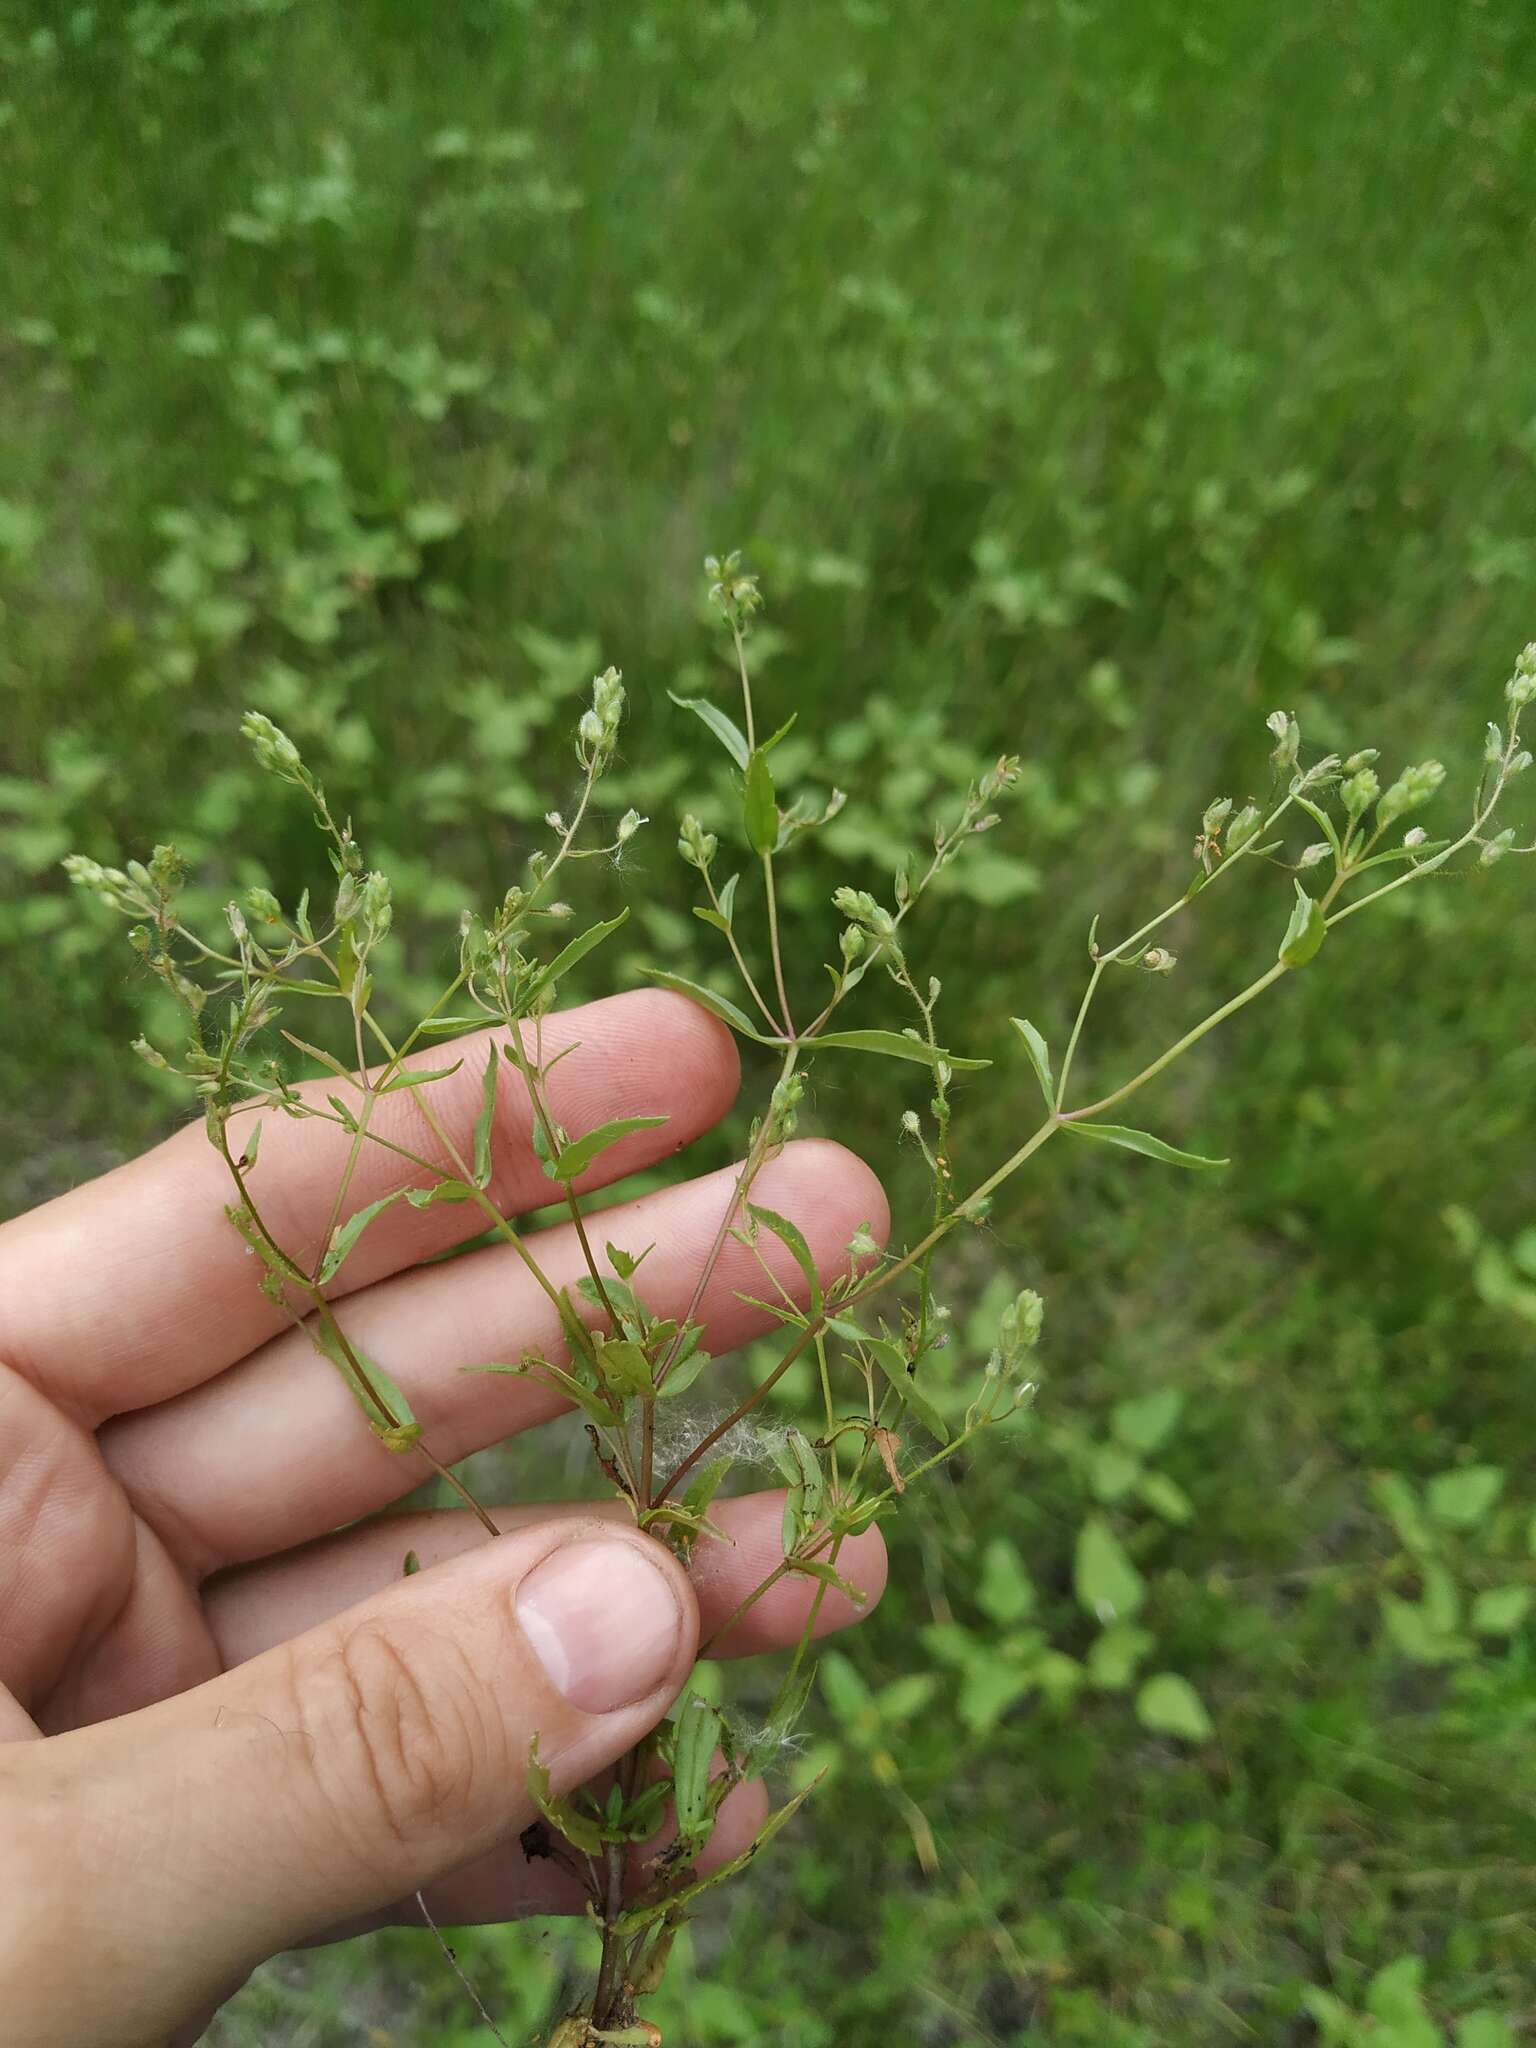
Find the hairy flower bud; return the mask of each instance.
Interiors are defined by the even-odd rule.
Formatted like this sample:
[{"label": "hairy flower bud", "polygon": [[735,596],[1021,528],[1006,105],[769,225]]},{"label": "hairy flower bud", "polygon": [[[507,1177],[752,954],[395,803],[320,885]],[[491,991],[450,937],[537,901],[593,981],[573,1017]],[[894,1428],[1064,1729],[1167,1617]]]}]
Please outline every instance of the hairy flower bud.
[{"label": "hairy flower bud", "polygon": [[707,870],[713,859],[718,846],[717,836],[704,830],[698,819],[691,812],[681,819],[678,846],[679,852],[684,861],[702,871]]},{"label": "hairy flower bud", "polygon": [[1379,750],[1374,748],[1367,748],[1355,751],[1342,763],[1344,775],[1354,775],[1364,768],[1371,766],[1379,757]]},{"label": "hairy flower bud", "polygon": [[1491,866],[1503,857],[1513,844],[1515,836],[1514,828],[1506,828],[1482,846],[1479,863],[1484,866]]},{"label": "hairy flower bud", "polygon": [[278,899],[269,889],[257,886],[246,891],[245,907],[249,916],[263,923],[277,923],[282,921],[282,910]]},{"label": "hairy flower bud", "polygon": [[1275,736],[1277,743],[1271,758],[1280,769],[1293,768],[1297,762],[1301,740],[1299,724],[1293,716],[1283,711],[1275,711],[1266,720],[1267,729]]},{"label": "hairy flower bud", "polygon": [[1263,814],[1259,808],[1253,805],[1247,805],[1232,819],[1226,835],[1227,849],[1229,857],[1251,842],[1256,836],[1263,822]]},{"label": "hairy flower bud", "polygon": [[631,808],[621,817],[616,830],[616,838],[620,845],[626,844],[647,821],[637,810]]},{"label": "hairy flower bud", "polygon": [[1296,865],[1302,869],[1309,869],[1319,864],[1327,858],[1331,850],[1329,842],[1311,842],[1302,852]]},{"label": "hairy flower bud", "polygon": [[1379,778],[1370,767],[1366,766],[1357,771],[1342,783],[1340,794],[1347,814],[1352,821],[1363,815],[1380,796]]},{"label": "hairy flower bud", "polygon": [[249,710],[241,720],[240,732],[251,744],[259,764],[269,772],[291,781],[300,779],[304,772],[302,759],[297,748],[283,730],[264,714]]},{"label": "hairy flower bud", "polygon": [[1177,955],[1165,948],[1155,947],[1146,951],[1142,956],[1141,965],[1150,972],[1167,974],[1172,971],[1177,963]]},{"label": "hairy flower bud", "polygon": [[1444,780],[1445,770],[1441,763],[1431,760],[1405,769],[1380,799],[1377,814],[1380,825],[1386,827],[1402,815],[1420,807],[1432,797]]}]

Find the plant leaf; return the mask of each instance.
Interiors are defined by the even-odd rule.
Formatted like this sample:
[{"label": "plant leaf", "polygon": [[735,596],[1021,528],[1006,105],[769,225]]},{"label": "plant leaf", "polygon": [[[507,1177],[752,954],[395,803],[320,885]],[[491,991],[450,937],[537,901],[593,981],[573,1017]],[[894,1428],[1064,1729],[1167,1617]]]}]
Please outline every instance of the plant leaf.
[{"label": "plant leaf", "polygon": [[587,1170],[601,1153],[633,1132],[661,1126],[669,1120],[664,1113],[613,1119],[601,1125],[564,1147],[546,1169],[553,1178],[568,1182],[574,1180]]},{"label": "plant leaf", "polygon": [[745,738],[730,717],[708,699],[685,697],[669,690],[667,694],[673,703],[697,716],[730,755],[736,766],[744,771],[748,768],[749,752]]},{"label": "plant leaf", "polygon": [[376,1091],[381,1095],[405,1089],[420,1087],[455,1074],[462,1068],[464,1063],[461,1058],[451,1066],[432,1070],[406,1070],[393,1077]]},{"label": "plant leaf", "polygon": [[904,1404],[940,1444],[949,1444],[951,1433],[943,1418],[916,1386],[914,1375],[908,1368],[908,1361],[898,1345],[887,1339],[864,1337],[864,1345]]},{"label": "plant leaf", "polygon": [[1074,1587],[1080,1604],[1103,1624],[1131,1619],[1142,1605],[1146,1594],[1143,1578],[1124,1550],[1104,1516],[1090,1515],[1079,1529],[1074,1558]]},{"label": "plant leaf", "polygon": [[862,1609],[867,1603],[867,1595],[825,1560],[808,1557],[789,1559],[789,1569],[796,1573],[807,1575],[839,1591],[857,1608]]},{"label": "plant leaf", "polygon": [[521,1001],[530,1005],[545,989],[554,985],[582,959],[621,927],[628,920],[629,912],[626,907],[615,918],[591,927],[570,942],[535,978],[522,992]]},{"label": "plant leaf", "polygon": [[746,764],[743,804],[743,820],[747,840],[753,851],[761,855],[770,854],[776,846],[779,828],[779,819],[772,773],[767,761],[765,748],[759,747],[751,755]]},{"label": "plant leaf", "polygon": [[989,1061],[963,1058],[941,1048],[936,1051],[924,1042],[893,1031],[873,1029],[820,1033],[808,1043],[813,1047],[831,1047],[876,1053],[906,1059],[930,1066],[941,1060],[955,1071],[978,1071],[991,1065]]},{"label": "plant leaf", "polygon": [[1064,1120],[1063,1128],[1081,1137],[1121,1147],[1161,1162],[1191,1168],[1220,1168],[1230,1164],[1230,1160],[1209,1158],[1180,1150],[1145,1132],[1120,1126]]},{"label": "plant leaf", "polygon": [[492,1172],[492,1132],[496,1103],[496,1093],[500,1059],[499,1048],[493,1040],[489,1048],[482,1088],[482,1105],[474,1129],[474,1176],[476,1185],[483,1189],[489,1185]]},{"label": "plant leaf", "polygon": [[359,1210],[336,1228],[318,1271],[317,1280],[322,1284],[332,1279],[369,1223],[402,1196],[406,1191],[396,1190]]},{"label": "plant leaf", "polygon": [[1024,1043],[1041,1088],[1047,1109],[1055,1110],[1055,1088],[1049,1051],[1046,1041],[1033,1024],[1024,1018],[1012,1017],[1010,1021]]},{"label": "plant leaf", "polygon": [[[388,1451],[398,1453],[410,1449],[423,1433],[402,1391],[386,1371],[349,1339],[350,1357],[337,1332],[323,1317],[314,1317],[305,1325],[317,1349],[338,1369],[373,1430]],[[386,1421],[352,1363],[355,1356],[376,1394],[386,1403],[395,1420]]]},{"label": "plant leaf", "polygon": [[750,1864],[765,1845],[783,1828],[822,1781],[823,1773],[819,1773],[809,1784],[769,1815],[747,1848],[738,1856],[706,1876],[678,1889],[669,1891],[658,1901],[634,1908],[622,1915],[617,1924],[622,1935],[627,1936],[676,1911],[714,1885],[736,1875]]},{"label": "plant leaf", "polygon": [[710,1794],[710,1768],[721,1733],[721,1718],[716,1708],[698,1694],[690,1692],[685,1698],[673,1728],[672,1743],[673,1803],[678,1834],[692,1845],[702,1846],[713,1826],[713,1804]]},{"label": "plant leaf", "polygon": [[726,1023],[741,1035],[760,1044],[774,1044],[783,1042],[766,1037],[757,1030],[746,1013],[728,999],[675,973],[643,967],[640,972],[657,985],[683,995],[696,1002]]},{"label": "plant leaf", "polygon": [[789,1219],[769,1209],[749,1202],[746,1206],[750,1217],[780,1239],[790,1251],[807,1283],[811,1310],[819,1314],[823,1303],[823,1295],[815,1260],[803,1232]]},{"label": "plant leaf", "polygon": [[1209,1714],[1193,1687],[1179,1675],[1165,1672],[1152,1675],[1140,1687],[1136,1701],[1136,1713],[1143,1726],[1155,1733],[1173,1736],[1191,1743],[1206,1742],[1214,1732]]},{"label": "plant leaf", "polygon": [[1298,879],[1295,883],[1296,900],[1278,955],[1279,964],[1288,968],[1296,968],[1306,965],[1316,956],[1326,935],[1326,921],[1320,902],[1308,895]]},{"label": "plant leaf", "polygon": [[456,1178],[445,1178],[427,1189],[412,1189],[407,1191],[406,1200],[413,1208],[424,1209],[439,1203],[457,1204],[470,1200],[475,1192],[470,1185]]}]

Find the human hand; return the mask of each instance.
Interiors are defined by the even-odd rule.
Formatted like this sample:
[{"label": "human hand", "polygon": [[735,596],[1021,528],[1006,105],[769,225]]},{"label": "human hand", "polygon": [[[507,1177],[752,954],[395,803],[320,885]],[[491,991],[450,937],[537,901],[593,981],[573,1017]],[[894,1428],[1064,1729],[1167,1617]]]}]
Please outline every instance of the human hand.
[{"label": "human hand", "polygon": [[[613,1763],[667,1712],[695,1653],[780,1557],[781,1494],[727,1499],[712,1511],[730,1542],[702,1540],[687,1574],[621,1510],[521,1507],[498,1512],[495,1542],[462,1512],[370,1519],[421,1481],[421,1462],[383,1450],[340,1380],[257,1285],[252,1260],[222,1214],[228,1185],[200,1130],[185,1130],[143,1158],[0,1229],[0,1739],[0,2003],[11,2048],[116,2048],[186,2037],[265,1955],[339,1929],[420,1916],[413,1895],[423,1887],[435,1919],[455,1923],[579,1907],[579,1887],[553,1863],[526,1859],[516,1839],[535,1815],[524,1784],[532,1736],[559,1792]],[[403,1388],[437,1458],[449,1463],[552,1416],[562,1404],[532,1382],[459,1370],[532,1350],[563,1356],[557,1315],[508,1246],[422,1266],[479,1225],[465,1208],[393,1205],[360,1240],[333,1288],[347,1328]],[[574,1130],[640,1111],[669,1117],[606,1151],[585,1186],[612,1183],[681,1148],[729,1108],[738,1078],[730,1034],[681,998],[647,991],[545,1020],[545,1055],[576,1045],[549,1073],[552,1113]],[[604,1233],[649,1256],[647,1298],[660,1314],[681,1314],[731,1199],[729,1169],[606,1211]],[[755,1197],[798,1220],[826,1277],[841,1269],[858,1225],[887,1217],[878,1183],[841,1147],[812,1142],[789,1145],[760,1175]],[[345,1138],[333,1125],[268,1118],[260,1169],[263,1205],[294,1250],[321,1251]],[[524,1099],[507,1086],[500,1097],[490,1193],[507,1215],[547,1200]],[[786,1576],[714,1649],[729,1656],[778,1647],[798,1636],[816,1588]],[[757,1291],[745,1251],[728,1247],[700,1307],[710,1350],[725,1351],[765,1325],[735,1290]],[[433,1104],[462,1145],[479,1106],[474,1055],[456,1076],[433,1084]],[[744,1785],[725,1803],[710,1856],[735,1854],[761,1818],[761,1788]],[[838,1569],[877,1598],[886,1568],[877,1531],[844,1543]],[[409,1179],[394,1155],[370,1148],[351,1189],[358,1207]],[[537,1239],[538,1264],[559,1283],[583,1269],[569,1225]],[[422,1143],[410,1091],[381,1100],[375,1128]],[[825,1593],[817,1632],[854,1618],[847,1600]],[[792,1294],[805,1285],[788,1257],[774,1271]],[[407,1548],[424,1569],[401,1580]]]}]

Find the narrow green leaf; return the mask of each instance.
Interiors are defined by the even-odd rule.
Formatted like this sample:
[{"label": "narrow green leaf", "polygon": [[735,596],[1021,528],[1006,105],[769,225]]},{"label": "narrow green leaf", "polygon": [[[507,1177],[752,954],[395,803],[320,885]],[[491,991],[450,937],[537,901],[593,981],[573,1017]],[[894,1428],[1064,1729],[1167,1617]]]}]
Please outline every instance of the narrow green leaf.
[{"label": "narrow green leaf", "polygon": [[415,1549],[410,1549],[406,1552],[403,1562],[402,1575],[406,1577],[418,1574],[421,1569],[419,1557]]},{"label": "narrow green leaf", "polygon": [[446,1178],[425,1189],[414,1189],[407,1191],[406,1200],[413,1208],[422,1209],[442,1203],[457,1204],[470,1200],[474,1192],[473,1188],[464,1182],[455,1178]]},{"label": "narrow green leaf", "polygon": [[417,1088],[448,1077],[460,1071],[464,1063],[462,1059],[447,1067],[430,1070],[418,1069],[402,1071],[383,1084],[377,1092],[381,1094],[396,1092],[404,1089]]},{"label": "narrow green leaf", "polygon": [[495,1113],[500,1054],[497,1044],[493,1041],[489,1048],[482,1087],[482,1106],[474,1128],[475,1184],[482,1189],[488,1186],[492,1173],[492,1131]]},{"label": "narrow green leaf", "polygon": [[554,1178],[567,1182],[577,1179],[589,1168],[601,1153],[631,1133],[661,1126],[669,1120],[663,1113],[614,1119],[600,1125],[563,1148],[552,1162],[549,1170]]},{"label": "narrow green leaf", "polygon": [[780,1239],[790,1251],[807,1283],[812,1311],[819,1314],[823,1301],[822,1289],[815,1260],[803,1232],[789,1219],[765,1207],[748,1202],[746,1206],[750,1217]]},{"label": "narrow green leaf", "polygon": [[936,1408],[916,1386],[914,1374],[908,1370],[908,1361],[898,1345],[887,1339],[865,1337],[864,1345],[905,1406],[940,1444],[949,1444],[951,1434],[948,1426]]},{"label": "narrow green leaf", "polygon": [[[345,1347],[336,1331],[321,1317],[313,1317],[306,1326],[317,1349],[338,1369],[379,1440],[393,1453],[408,1450],[419,1438],[422,1432],[401,1389],[388,1373],[349,1339]],[[393,1419],[387,1422],[368,1387],[386,1404]],[[367,1377],[367,1387],[354,1366],[354,1357]]]},{"label": "narrow green leaf", "polygon": [[565,1369],[543,1359],[531,1356],[518,1363],[496,1361],[476,1364],[460,1368],[465,1372],[520,1377],[560,1394],[600,1427],[611,1428],[621,1420],[620,1414],[604,1398]]},{"label": "narrow green leaf", "polygon": [[720,910],[729,924],[733,918],[734,897],[740,881],[740,874],[733,874],[720,889],[718,895]]},{"label": "narrow green leaf", "polygon": [[545,967],[538,973],[533,981],[522,993],[522,1003],[531,1004],[545,989],[553,986],[589,953],[619,929],[628,920],[629,912],[626,907],[615,918],[591,927],[574,939]]},{"label": "narrow green leaf", "polygon": [[684,697],[670,690],[667,694],[673,703],[698,717],[730,755],[736,766],[744,771],[748,768],[749,752],[745,738],[730,717],[707,699]]},{"label": "narrow green leaf", "polygon": [[683,1497],[683,1505],[693,1513],[702,1514],[707,1510],[732,1466],[733,1460],[728,1454],[714,1459],[699,1469]]},{"label": "narrow green leaf", "polygon": [[693,916],[724,933],[729,934],[732,928],[729,920],[713,908],[708,906],[693,906]]},{"label": "narrow green leaf", "polygon": [[238,1163],[241,1173],[249,1173],[257,1163],[263,1127],[262,1121],[257,1119]]},{"label": "narrow green leaf", "polygon": [[1055,1109],[1055,1088],[1049,1051],[1046,1041],[1033,1024],[1023,1018],[1013,1017],[1010,1021],[1024,1043],[1040,1085],[1047,1109]]},{"label": "narrow green leaf", "polygon": [[765,856],[773,851],[778,839],[779,820],[773,779],[764,748],[758,748],[751,755],[746,765],[743,799],[743,821],[747,841],[754,852]]},{"label": "narrow green leaf", "polygon": [[813,1558],[795,1558],[790,1561],[790,1568],[793,1572],[811,1577],[841,1593],[857,1608],[862,1609],[867,1603],[867,1595],[825,1560]]},{"label": "narrow green leaf", "polygon": [[718,1711],[706,1700],[691,1691],[684,1699],[672,1732],[673,1805],[678,1834],[692,1846],[702,1846],[712,1829],[713,1815],[710,1788],[710,1768],[719,1741],[721,1721]]},{"label": "narrow green leaf", "polygon": [[357,1211],[334,1231],[317,1276],[321,1285],[333,1278],[369,1223],[400,1198],[405,1191],[397,1190]]},{"label": "narrow green leaf", "polygon": [[660,1900],[634,1908],[622,1915],[618,1923],[619,1932],[626,1938],[664,1916],[673,1913],[713,1886],[740,1873],[788,1822],[821,1782],[823,1772],[767,1818],[749,1845],[740,1855],[721,1866],[707,1876],[675,1890],[669,1890]]},{"label": "narrow green leaf", "polygon": [[283,1028],[280,1034],[292,1045],[352,1087],[358,1086],[355,1074],[328,1053]]},{"label": "narrow green leaf", "polygon": [[989,1066],[992,1062],[960,1057],[942,1048],[936,1051],[923,1041],[893,1031],[874,1029],[819,1033],[809,1044],[815,1048],[830,1047],[869,1052],[905,1059],[930,1066],[941,1060],[955,1071],[978,1071]]},{"label": "narrow green leaf", "polygon": [[1307,964],[1317,955],[1326,934],[1325,916],[1320,902],[1307,894],[1300,881],[1295,880],[1296,901],[1278,955],[1279,963],[1288,968],[1298,968]]},{"label": "narrow green leaf", "polygon": [[746,1013],[728,999],[684,977],[666,971],[644,968],[640,971],[651,981],[664,988],[683,995],[696,1002],[726,1023],[741,1035],[759,1044],[773,1044],[783,1042],[767,1038],[757,1030]]},{"label": "narrow green leaf", "polygon": [[1220,1168],[1230,1164],[1230,1160],[1210,1158],[1182,1151],[1147,1133],[1127,1127],[1067,1120],[1063,1124],[1064,1129],[1080,1137],[1120,1147],[1164,1163],[1190,1168]]},{"label": "narrow green leaf", "polygon": [[527,1778],[528,1791],[536,1807],[553,1828],[582,1853],[600,1857],[604,1850],[604,1834],[597,1820],[579,1812],[568,1799],[553,1796],[549,1771],[539,1759],[537,1735],[530,1746]]}]

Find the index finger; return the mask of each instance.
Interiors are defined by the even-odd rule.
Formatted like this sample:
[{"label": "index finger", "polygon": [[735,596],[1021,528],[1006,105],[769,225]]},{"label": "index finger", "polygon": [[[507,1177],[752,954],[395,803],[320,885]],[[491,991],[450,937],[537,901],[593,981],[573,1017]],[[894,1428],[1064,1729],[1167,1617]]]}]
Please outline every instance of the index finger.
[{"label": "index finger", "polygon": [[[256,1263],[224,1214],[236,1189],[200,1126],[179,1132],[156,1149],[0,1229],[0,1355],[88,1424],[171,1397],[242,1357],[288,1324],[285,1312],[259,1291]],[[729,1030],[697,1005],[664,991],[642,990],[546,1017],[540,1042],[545,1059],[563,1052],[544,1086],[551,1115],[575,1136],[625,1115],[665,1115],[665,1124],[632,1133],[604,1151],[577,1187],[604,1186],[680,1149],[714,1124],[734,1100],[740,1070]],[[268,1114],[251,1186],[278,1244],[308,1270],[321,1255],[352,1139],[338,1124]],[[338,1298],[480,1233],[485,1212],[469,1203],[418,1208],[399,1202],[368,1228],[327,1291]],[[520,1078],[506,1065],[497,1086],[488,1195],[504,1215],[546,1204],[553,1193],[531,1146],[532,1106]],[[430,1084],[433,1111],[461,1155],[471,1154],[491,1032],[458,1041],[450,1051],[465,1062],[458,1072]],[[423,1171],[379,1144],[364,1143],[343,1214],[405,1188],[428,1184]],[[371,1123],[380,1136],[451,1170],[411,1088],[380,1098]],[[445,1053],[436,1047],[408,1064],[441,1067]],[[321,1104],[336,1085],[321,1083],[302,1091]]]}]

